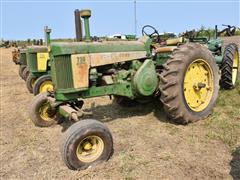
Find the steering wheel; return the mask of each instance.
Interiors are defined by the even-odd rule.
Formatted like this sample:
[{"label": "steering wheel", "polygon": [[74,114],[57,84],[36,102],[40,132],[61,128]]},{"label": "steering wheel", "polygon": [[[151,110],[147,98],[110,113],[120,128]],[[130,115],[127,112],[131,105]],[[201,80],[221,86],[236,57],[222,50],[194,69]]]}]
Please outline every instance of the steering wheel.
[{"label": "steering wheel", "polygon": [[[155,38],[157,35],[157,39],[155,40],[159,41],[159,38],[160,36],[158,32],[153,26],[149,25],[145,25],[144,27],[143,25],[142,32],[143,37],[145,35],[151,38]],[[153,30],[153,32],[151,33],[146,32],[147,27],[148,28]]]}]

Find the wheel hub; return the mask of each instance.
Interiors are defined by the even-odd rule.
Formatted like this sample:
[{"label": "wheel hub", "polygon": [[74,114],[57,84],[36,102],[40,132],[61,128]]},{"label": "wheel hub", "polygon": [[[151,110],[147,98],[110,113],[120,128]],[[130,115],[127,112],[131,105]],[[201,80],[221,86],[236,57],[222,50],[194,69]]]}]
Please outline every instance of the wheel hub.
[{"label": "wheel hub", "polygon": [[39,113],[41,118],[46,121],[51,121],[52,119],[49,113],[48,114],[49,108],[49,107],[48,103],[44,103],[46,104],[43,104],[41,108],[39,109]]},{"label": "wheel hub", "polygon": [[53,88],[52,81],[44,81],[41,85],[39,91],[41,93],[51,91],[53,91]]},{"label": "wheel hub", "polygon": [[96,136],[88,136],[79,143],[76,150],[76,154],[78,159],[83,162],[87,163],[92,162],[99,158],[102,153],[104,148],[104,144],[102,139],[100,137]]},{"label": "wheel hub", "polygon": [[209,64],[204,60],[202,59],[197,59],[190,64],[185,74],[183,89],[184,87],[184,96],[187,104],[190,109],[196,112],[198,112],[202,111],[207,107],[211,100],[213,93],[213,76],[212,71]]}]

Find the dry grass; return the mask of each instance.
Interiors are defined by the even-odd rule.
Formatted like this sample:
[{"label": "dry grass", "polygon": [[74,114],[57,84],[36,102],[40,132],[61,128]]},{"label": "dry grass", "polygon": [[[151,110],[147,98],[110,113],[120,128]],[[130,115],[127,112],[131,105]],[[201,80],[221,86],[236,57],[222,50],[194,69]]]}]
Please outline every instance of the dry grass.
[{"label": "dry grass", "polygon": [[[87,100],[83,108],[92,110],[94,114],[92,118],[105,122],[112,132],[114,140],[114,153],[111,159],[107,162],[83,171],[78,172],[69,170],[61,160],[59,151],[60,137],[69,124],[66,123],[49,128],[40,128],[34,127],[33,123],[29,120],[28,111],[33,96],[29,94],[25,86],[24,81],[19,78],[17,73],[18,69],[10,60],[11,52],[4,50],[3,59],[3,68],[0,76],[3,88],[1,100],[3,104],[2,110],[0,131],[1,135],[0,140],[0,179],[130,179],[233,179],[240,179],[239,171],[240,163],[240,155],[239,151],[240,143],[240,81],[236,89],[228,91],[221,91],[216,106],[212,115],[205,120],[185,126],[171,124],[168,121],[163,110],[157,101],[151,104],[138,106],[131,108],[122,108],[113,103],[108,97],[95,98]],[[91,108],[92,103],[96,103],[96,107]]]}]

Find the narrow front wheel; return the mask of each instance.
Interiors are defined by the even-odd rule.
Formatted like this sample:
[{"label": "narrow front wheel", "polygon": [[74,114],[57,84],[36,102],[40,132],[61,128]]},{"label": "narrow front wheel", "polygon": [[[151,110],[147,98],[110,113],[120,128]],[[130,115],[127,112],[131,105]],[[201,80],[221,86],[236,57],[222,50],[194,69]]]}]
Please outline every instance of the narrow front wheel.
[{"label": "narrow front wheel", "polygon": [[101,162],[106,161],[110,158],[113,152],[113,143],[112,136],[108,128],[102,123],[98,121],[90,119],[82,120],[72,125],[65,133],[62,140],[61,153],[63,160],[68,167],[73,170],[77,170],[84,169],[88,168],[89,166],[93,166]]},{"label": "narrow front wheel", "polygon": [[53,91],[53,87],[52,80],[50,75],[44,75],[40,77],[36,80],[36,81],[33,88],[33,93],[35,96],[40,93],[45,93],[51,91],[49,92]]},{"label": "narrow front wheel", "polygon": [[47,127],[52,126],[52,125],[57,123],[58,121],[57,122],[56,110],[52,109],[50,105],[50,102],[46,94],[44,93],[40,94],[38,94],[33,100],[30,109],[30,118],[35,125],[35,126],[42,127]]},{"label": "narrow front wheel", "polygon": [[36,81],[37,77],[33,76],[34,75],[29,75],[26,80],[26,84],[27,88],[30,93],[33,93],[33,88]]}]

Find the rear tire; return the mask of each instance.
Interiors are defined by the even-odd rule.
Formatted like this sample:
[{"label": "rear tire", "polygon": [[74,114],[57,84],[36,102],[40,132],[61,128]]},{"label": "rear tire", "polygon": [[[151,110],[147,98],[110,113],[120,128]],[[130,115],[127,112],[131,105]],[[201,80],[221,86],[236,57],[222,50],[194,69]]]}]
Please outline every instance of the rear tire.
[{"label": "rear tire", "polygon": [[67,167],[73,170],[79,170],[88,168],[89,166],[93,166],[101,162],[106,161],[110,158],[113,152],[113,143],[112,136],[107,126],[100,122],[95,120],[89,119],[85,119],[87,120],[82,120],[74,124],[69,128],[67,130],[63,136],[61,146],[61,152],[62,158]]},{"label": "rear tire", "polygon": [[[171,57],[164,65],[164,71],[160,74],[161,82],[160,87],[161,95],[160,100],[162,101],[165,110],[170,119],[177,123],[184,124],[197,121],[206,118],[211,112],[216,102],[218,96],[219,86],[219,80],[218,67],[215,62],[214,58],[210,51],[205,47],[197,43],[187,43],[174,50]],[[186,78],[189,78],[187,82]]]},{"label": "rear tire", "polygon": [[[48,75],[44,75],[38,78],[35,83],[33,89],[33,93],[35,96],[40,93],[44,93],[48,91],[46,90],[52,91],[53,89],[52,80],[51,76],[47,74]],[[48,85],[49,89],[41,87],[44,86],[45,81],[46,82],[50,82],[49,83],[51,82],[51,85]]]},{"label": "rear tire", "polygon": [[26,80],[26,84],[27,88],[30,93],[33,93],[33,88],[35,83],[37,79],[38,78],[32,75],[29,75]]},{"label": "rear tire", "polygon": [[[235,86],[237,81],[239,68],[239,56],[238,48],[236,44],[232,43],[225,47],[224,55],[223,56],[223,61],[221,65],[221,77],[220,84],[221,88],[226,89],[233,89]],[[235,59],[237,55],[237,57],[238,59],[236,60]],[[237,63],[235,62],[234,64],[234,60],[236,61],[237,61]]]}]

